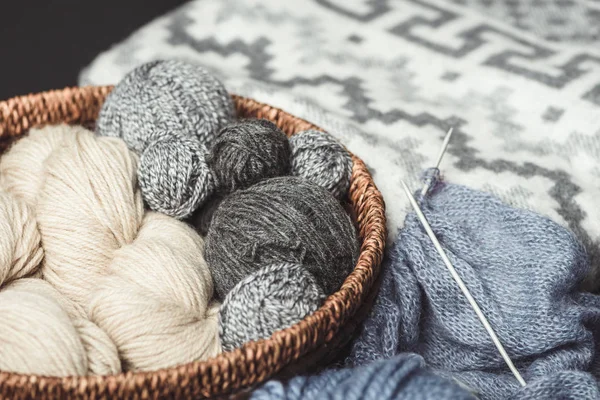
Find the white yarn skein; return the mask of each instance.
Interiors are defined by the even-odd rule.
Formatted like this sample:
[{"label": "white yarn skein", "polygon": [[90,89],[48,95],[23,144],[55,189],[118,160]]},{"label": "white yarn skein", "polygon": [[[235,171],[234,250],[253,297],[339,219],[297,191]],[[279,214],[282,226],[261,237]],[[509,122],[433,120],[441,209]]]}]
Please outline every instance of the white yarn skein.
[{"label": "white yarn skein", "polygon": [[[30,136],[30,140],[52,142],[53,150],[43,149],[44,157],[29,156],[29,160],[37,165],[15,163],[0,168],[4,180],[10,182],[24,176],[32,180],[28,183],[12,184],[11,188],[19,188],[23,198],[37,199],[36,211],[46,256],[43,266],[43,276],[62,293],[87,311],[93,322],[103,329],[117,346],[124,366],[131,370],[150,370],[213,357],[221,351],[218,335],[218,321],[214,306],[208,307],[213,291],[211,276],[203,257],[203,242],[199,235],[185,224],[164,215],[150,212],[145,214],[136,178],[137,158],[120,139],[95,137],[93,133],[76,128],[62,126]],[[19,141],[9,152],[24,153],[42,146],[33,145]],[[61,140],[51,141],[39,138],[41,133],[62,136]],[[64,132],[70,129],[75,135]]]},{"label": "white yarn skein", "polygon": [[35,278],[24,278],[13,282],[0,291],[0,338],[0,370],[22,373],[52,376],[61,376],[99,374],[114,374],[121,371],[120,363],[116,347],[102,330],[85,318],[73,319],[64,307],[66,300],[48,282]]},{"label": "white yarn skein", "polygon": [[187,362],[202,360],[216,355],[221,351],[218,335],[218,316],[213,306],[208,310],[213,291],[212,280],[208,267],[202,255],[204,246],[202,238],[189,226],[163,214],[148,212],[144,218],[136,242],[118,250],[110,266],[110,275],[102,279],[89,304],[90,317],[108,332],[115,341],[129,370],[149,370],[168,367]]},{"label": "white yarn skein", "polygon": [[14,196],[0,188],[0,287],[16,279],[35,274],[44,256],[41,244],[41,237],[32,211],[25,203],[19,200]]},{"label": "white yarn skein", "polygon": [[0,181],[6,190],[20,198],[29,206],[35,208],[40,191],[46,176],[46,169],[45,162],[52,152],[59,148],[65,137],[75,137],[78,132],[87,131],[82,127],[70,127],[63,125],[50,126],[40,129],[32,128],[27,136],[18,140],[0,159]]},{"label": "white yarn skein", "polygon": [[0,370],[58,376],[92,374],[104,374],[120,372],[120,363],[116,348],[112,342],[102,330],[85,318],[83,314],[79,311],[46,282],[41,280],[27,277],[38,275],[39,265],[44,255],[41,245],[41,238],[32,210],[20,199],[0,188],[0,366]]}]

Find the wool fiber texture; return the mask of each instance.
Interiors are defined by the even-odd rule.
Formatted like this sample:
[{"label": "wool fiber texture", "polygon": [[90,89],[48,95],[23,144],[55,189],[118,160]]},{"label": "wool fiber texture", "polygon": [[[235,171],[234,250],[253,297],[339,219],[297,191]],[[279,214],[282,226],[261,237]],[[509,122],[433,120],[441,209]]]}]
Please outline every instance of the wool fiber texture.
[{"label": "wool fiber texture", "polygon": [[45,257],[42,266],[42,276],[59,292],[83,310],[92,322],[105,331],[116,347],[124,370],[154,370],[208,358],[221,352],[218,336],[218,305],[210,304],[213,288],[210,272],[203,256],[204,241],[191,227],[163,214],[145,210],[136,177],[138,158],[121,139],[100,137],[82,128],[63,125],[31,131],[28,136],[19,140],[0,161],[0,176],[13,195],[25,201],[34,209]]},{"label": "wool fiber texture", "polygon": [[410,213],[383,267],[382,285],[373,309],[353,347],[348,363],[359,365],[407,351],[417,351],[432,369],[444,375],[451,376],[473,388],[482,399],[529,399],[600,398],[596,381],[599,372],[600,300],[598,296],[577,291],[578,286],[588,271],[588,260],[582,247],[572,233],[545,217],[532,212],[509,207],[493,196],[458,185],[438,184],[422,202],[421,208],[449,258],[492,326],[515,365],[528,385],[522,389],[501,357],[484,328],[445,266],[415,214]]},{"label": "wool fiber texture", "polygon": [[141,158],[138,174],[143,197],[151,209],[178,218],[188,217],[210,196],[214,188],[211,175],[206,164],[205,153],[211,146],[219,130],[234,118],[233,101],[221,83],[201,67],[176,60],[150,62],[140,66],[129,73],[108,96],[100,112],[96,127],[97,133],[104,136],[121,137]]},{"label": "wool fiber texture", "polygon": [[290,145],[287,137],[273,122],[263,119],[246,119],[228,125],[220,132],[208,157],[208,162],[212,170],[219,191],[223,193],[229,193],[240,189],[244,189],[264,179],[280,176],[287,175],[290,169]]},{"label": "wool fiber texture", "polygon": [[221,82],[202,67],[177,60],[158,60],[141,65],[131,71],[119,82],[108,96],[99,114],[96,125],[96,132],[104,136],[121,137],[135,153],[141,154],[147,146],[148,139],[155,130],[172,133],[184,138],[196,138],[205,148],[210,148],[218,132],[235,117],[232,99]]},{"label": "wool fiber texture", "polygon": [[180,219],[188,217],[205,202],[214,191],[213,179],[205,160],[205,147],[194,138],[188,138],[163,132],[153,136],[141,156],[137,174],[143,198],[151,209]]},{"label": "wool fiber texture", "polygon": [[122,371],[116,347],[104,332],[87,318],[84,312],[65,298],[48,283],[38,278],[41,263],[44,256],[40,235],[33,210],[20,198],[0,188],[0,321],[0,370],[6,371],[58,376],[98,374],[113,374]]},{"label": "wool fiber texture", "polygon": [[353,163],[350,154],[341,144],[328,133],[315,130],[306,130],[293,135],[290,139],[290,144],[292,151],[291,171],[292,175],[302,177],[315,183],[329,190],[336,198],[341,199],[345,198],[349,189]]},{"label": "wool fiber texture", "polygon": [[304,265],[314,276],[327,295],[336,291],[354,267],[358,254],[358,242],[355,229],[350,218],[338,202],[328,191],[313,183],[297,177],[279,177],[262,181],[247,189],[234,192],[225,198],[215,212],[206,239],[206,257],[212,272],[217,294],[221,299],[242,279],[266,265],[278,263],[291,263]]},{"label": "wool fiber texture", "polygon": [[220,339],[224,351],[229,351],[241,346],[246,342],[269,338],[275,331],[283,329],[293,325],[317,310],[325,298],[323,291],[311,273],[303,265],[284,263],[264,267],[243,279],[228,293],[220,307]]},{"label": "wool fiber texture", "polygon": [[414,354],[405,353],[388,360],[377,361],[368,365],[352,368],[326,370],[317,375],[309,376],[297,376],[285,383],[273,380],[268,382],[251,394],[250,400],[393,400],[397,399],[410,400],[459,400],[476,399],[473,395],[453,381],[437,375],[426,368],[422,358]]}]

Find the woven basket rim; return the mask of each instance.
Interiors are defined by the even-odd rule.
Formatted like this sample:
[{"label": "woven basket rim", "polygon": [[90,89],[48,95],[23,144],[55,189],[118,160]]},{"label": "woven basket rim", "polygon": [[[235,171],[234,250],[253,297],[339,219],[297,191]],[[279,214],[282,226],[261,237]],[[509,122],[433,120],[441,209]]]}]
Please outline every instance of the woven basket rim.
[{"label": "woven basket rim", "polygon": [[[346,323],[350,321],[368,294],[378,274],[387,236],[384,201],[364,163],[352,153],[353,166],[349,197],[361,242],[360,254],[355,268],[338,291],[331,295],[317,311],[293,326],[274,333],[271,338],[249,343],[231,352],[223,353],[206,361],[195,362],[155,371],[129,372],[104,376],[86,376],[52,377],[6,372],[0,372],[0,394],[17,398],[112,397],[170,397],[191,398],[219,396],[235,392],[268,379],[285,367],[331,341]],[[0,102],[0,151],[8,147],[10,142],[27,132],[30,128],[59,123],[93,123],[105,98],[113,86],[89,86],[68,88],[17,97]],[[270,119],[289,135],[308,129],[323,130],[317,126],[275,107],[236,95],[232,95],[238,115]]]}]

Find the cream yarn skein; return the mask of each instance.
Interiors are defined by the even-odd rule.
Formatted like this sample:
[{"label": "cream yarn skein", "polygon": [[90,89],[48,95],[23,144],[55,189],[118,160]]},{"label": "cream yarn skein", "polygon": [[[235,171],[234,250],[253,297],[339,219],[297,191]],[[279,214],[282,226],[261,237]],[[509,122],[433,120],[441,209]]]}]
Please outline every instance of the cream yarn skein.
[{"label": "cream yarn skein", "polygon": [[28,206],[11,194],[0,188],[0,287],[16,279],[35,274],[44,256],[41,244],[41,238],[34,215]]},{"label": "cream yarn skein", "polygon": [[110,333],[120,350],[127,370],[150,370],[169,367],[186,362],[205,359],[217,355],[220,351],[218,316],[218,304],[207,311],[213,291],[212,280],[208,267],[203,257],[203,240],[192,228],[161,213],[150,212],[145,215],[135,242],[118,250],[110,266],[111,274],[102,279],[89,304],[90,317]]},{"label": "cream yarn skein", "polygon": [[44,255],[41,246],[41,238],[31,209],[22,201],[0,188],[0,366],[0,370],[58,376],[90,374],[107,374],[121,372],[120,363],[116,347],[102,330],[85,318],[84,314],[43,280],[24,277],[37,275],[39,265]]},{"label": "cream yarn skein", "polygon": [[0,370],[6,371],[53,376],[85,375],[92,374],[114,374],[122,371],[116,347],[104,332],[94,324],[85,318],[73,318],[64,306],[67,301],[48,283],[40,279],[32,278],[24,278],[13,282],[0,291],[0,349]]},{"label": "cream yarn skein", "polygon": [[[85,309],[93,322],[106,331],[118,348],[124,367],[130,370],[150,370],[208,358],[220,352],[216,311],[209,304],[213,291],[211,276],[203,257],[203,242],[200,236],[185,224],[167,216],[151,212],[144,214],[143,204],[136,178],[138,160],[121,139],[100,137],[80,128],[62,126],[33,132],[13,146],[8,155],[37,152],[21,163],[16,157],[0,161],[0,173],[7,185],[32,202],[37,199],[36,211],[46,256],[43,266],[43,276],[63,294]],[[21,177],[30,177],[30,182],[12,183]],[[53,134],[56,140],[42,137]]]},{"label": "cream yarn skein", "polygon": [[36,206],[41,187],[46,178],[46,170],[45,163],[50,154],[59,147],[65,137],[73,138],[79,133],[87,130],[82,127],[70,127],[64,125],[48,126],[42,129],[32,128],[28,135],[22,138],[5,153],[0,159],[0,181],[8,192],[16,195],[32,207]]}]

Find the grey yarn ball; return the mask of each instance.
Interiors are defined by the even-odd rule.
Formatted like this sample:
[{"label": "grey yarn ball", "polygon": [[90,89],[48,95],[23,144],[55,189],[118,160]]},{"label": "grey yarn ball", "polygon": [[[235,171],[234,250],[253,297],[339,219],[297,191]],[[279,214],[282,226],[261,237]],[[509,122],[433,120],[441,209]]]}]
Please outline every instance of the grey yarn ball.
[{"label": "grey yarn ball", "polygon": [[182,137],[193,137],[209,149],[220,128],[234,119],[234,109],[232,100],[221,82],[199,66],[175,60],[149,62],[138,67],[129,73],[119,82],[108,96],[100,111],[96,126],[97,133],[101,135],[121,137],[133,151],[141,153],[146,146],[150,134],[156,129],[177,134]]},{"label": "grey yarn ball", "polygon": [[181,219],[190,215],[214,192],[214,186],[211,174],[205,160],[205,147],[194,138],[187,138],[164,132],[159,131],[151,136],[148,144],[142,153],[138,168],[138,179],[143,198],[151,209]]},{"label": "grey yarn ball", "polygon": [[306,130],[293,135],[289,140],[292,152],[291,161],[291,175],[299,176],[311,181],[329,190],[336,198],[341,199],[346,196],[349,188],[353,163],[350,154],[337,140],[327,133],[314,130]]},{"label": "grey yarn ball", "polygon": [[358,254],[358,242],[355,229],[349,217],[336,199],[326,190],[315,184],[300,178],[287,176],[267,179],[247,189],[234,192],[225,198],[214,213],[206,239],[205,255],[212,272],[216,292],[221,299],[242,279],[266,265],[285,262],[306,265],[326,294],[330,294],[339,288],[346,277],[353,270]]},{"label": "grey yarn ball", "polygon": [[325,295],[312,274],[302,266],[297,264],[281,263],[266,266],[243,279],[228,293],[220,307],[219,313],[220,331],[220,338],[224,351],[230,351],[241,346],[246,342],[269,338],[276,331],[290,327],[316,311],[325,299]]},{"label": "grey yarn ball", "polygon": [[287,136],[273,123],[264,119],[248,119],[229,124],[220,132],[208,157],[208,162],[212,170],[218,190],[223,193],[227,193],[246,188],[259,181],[264,179],[288,174],[290,166],[290,148]]}]

